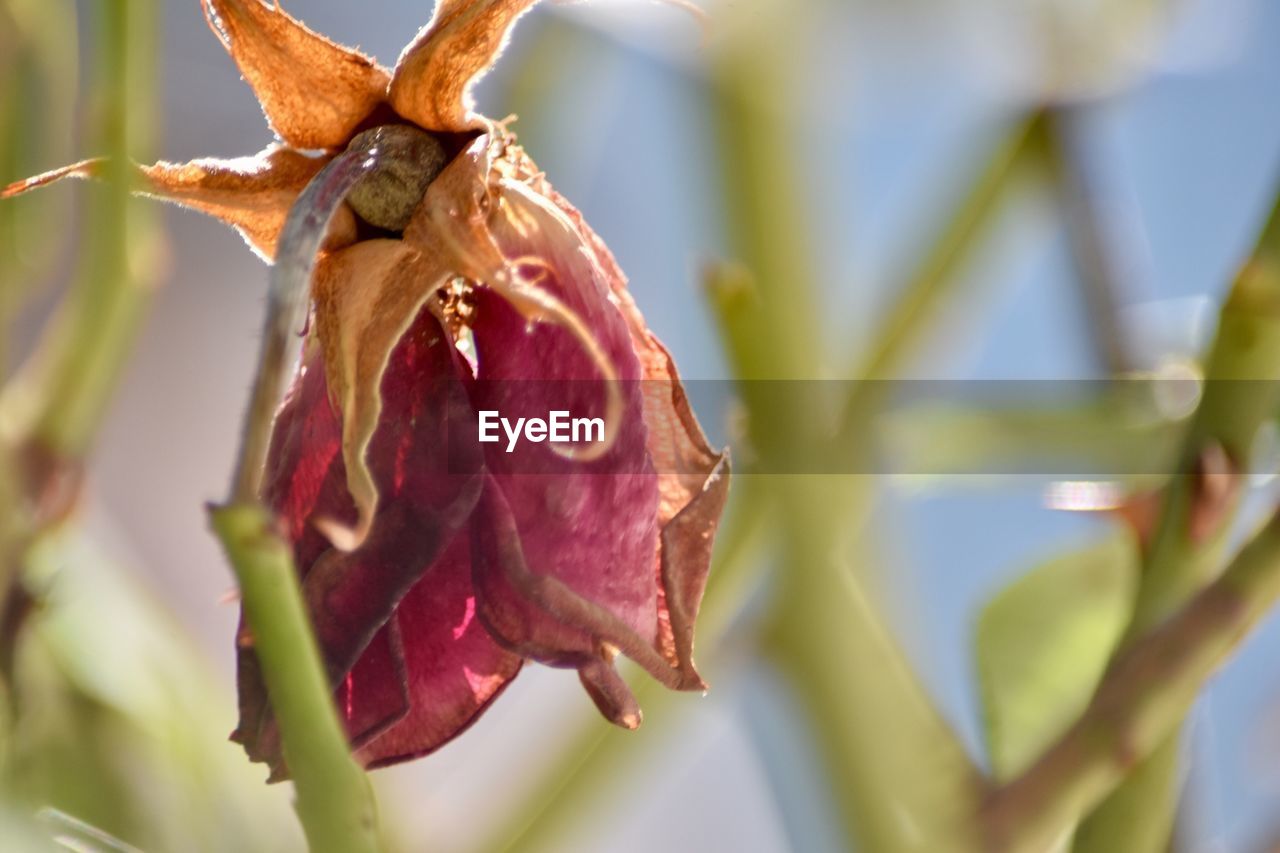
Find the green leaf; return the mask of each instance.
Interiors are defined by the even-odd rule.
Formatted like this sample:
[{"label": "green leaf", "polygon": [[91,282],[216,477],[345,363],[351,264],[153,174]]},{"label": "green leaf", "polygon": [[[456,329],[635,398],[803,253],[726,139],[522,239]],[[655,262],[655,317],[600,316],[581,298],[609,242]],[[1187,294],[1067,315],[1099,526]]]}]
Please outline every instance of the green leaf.
[{"label": "green leaf", "polygon": [[1126,533],[1116,533],[1089,547],[1062,555],[1032,570],[998,595],[982,612],[976,630],[976,658],[985,717],[985,727],[993,773],[1004,781],[1022,771],[1083,711],[1130,619],[1139,579],[1140,556],[1133,538]]}]

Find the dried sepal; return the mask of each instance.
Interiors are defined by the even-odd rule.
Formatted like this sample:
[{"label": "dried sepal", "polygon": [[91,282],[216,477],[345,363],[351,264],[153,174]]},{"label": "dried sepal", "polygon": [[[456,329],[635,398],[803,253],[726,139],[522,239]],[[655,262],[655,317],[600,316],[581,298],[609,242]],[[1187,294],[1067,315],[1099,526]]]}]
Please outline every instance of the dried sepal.
[{"label": "dried sepal", "polygon": [[659,571],[662,594],[659,603],[660,644],[665,650],[669,631],[674,664],[687,681],[705,687],[693,663],[694,629],[709,573],[715,533],[728,496],[729,462],[727,455],[722,456],[699,492],[662,529],[660,536]]},{"label": "dried sepal", "polygon": [[331,149],[345,146],[356,127],[383,101],[390,78],[387,70],[360,53],[337,44],[305,27],[273,3],[270,7],[257,0],[201,0],[210,25],[253,90],[272,129],[289,145],[303,149]]},{"label": "dried sepal", "polygon": [[489,121],[474,112],[470,88],[474,81],[490,68],[504,47],[510,30],[516,21],[537,0],[438,0],[432,19],[401,54],[393,74],[389,90],[390,103],[398,114],[429,130],[455,132],[486,129]]},{"label": "dried sepal", "polygon": [[106,160],[99,158],[95,158],[74,163],[8,184],[0,192],[0,199],[11,198],[56,182],[66,178],[92,178],[101,176]]},{"label": "dried sepal", "polygon": [[358,512],[354,527],[349,528],[327,519],[324,530],[334,544],[347,551],[358,547],[369,531],[378,506],[378,491],[366,460],[367,449],[382,415],[382,379],[390,356],[430,296],[448,281],[450,274],[438,255],[422,253],[399,239],[366,240],[328,256],[318,266],[313,285],[317,334],[322,343],[330,392],[343,420],[342,450],[349,490]]},{"label": "dried sepal", "polygon": [[[268,260],[274,257],[275,247],[288,212],[303,189],[327,163],[325,159],[310,156],[273,144],[254,156],[229,159],[204,158],[178,164],[161,161],[153,165],[134,167],[138,193],[202,212],[236,228],[259,255]],[[15,196],[66,178],[101,178],[106,160],[92,159],[73,164],[11,184],[0,191],[0,198]],[[350,210],[341,207],[331,223],[326,248],[333,248],[354,241],[355,222]]]}]

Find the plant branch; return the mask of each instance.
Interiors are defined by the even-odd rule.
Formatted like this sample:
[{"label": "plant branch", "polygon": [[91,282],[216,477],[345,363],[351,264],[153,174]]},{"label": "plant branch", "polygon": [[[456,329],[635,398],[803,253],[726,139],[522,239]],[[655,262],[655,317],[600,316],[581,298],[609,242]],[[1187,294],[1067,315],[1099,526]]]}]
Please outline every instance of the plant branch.
[{"label": "plant branch", "polygon": [[363,177],[379,164],[377,150],[372,152],[346,151],[331,160],[303,190],[290,212],[278,242],[277,256],[271,274],[267,313],[256,371],[231,488],[231,502],[255,502],[258,498],[260,481],[267,454],[272,424],[292,360],[293,345],[302,328],[315,261],[330,221],[346,195]]},{"label": "plant branch", "polygon": [[277,532],[274,521],[265,508],[252,503],[236,503],[210,509],[211,523],[234,567],[240,587],[245,614],[281,736],[284,757],[296,790],[295,807],[313,853],[372,853],[379,850],[375,800],[367,776],[353,758],[335,708],[305,607],[289,547]]},{"label": "plant branch", "polygon": [[[889,853],[951,842],[953,830],[976,805],[975,772],[952,732],[946,726],[867,598],[847,558],[874,505],[873,477],[759,477],[769,510],[781,521],[783,549],[762,641],[764,652],[792,687],[811,726],[848,843]],[[792,447],[844,451],[853,445],[839,440],[839,408],[809,394],[812,382],[765,383],[751,380],[802,380],[820,377],[824,364],[820,317],[814,305],[816,275],[806,222],[811,217],[797,163],[797,140],[791,108],[803,82],[791,78],[796,65],[780,60],[788,46],[798,44],[799,19],[783,4],[766,4],[759,16],[720,46],[712,65],[712,109],[719,136],[729,230],[742,267],[719,267],[710,283],[746,408],[752,449],[763,462],[762,470],[785,471]],[[931,312],[910,310],[894,334],[899,343],[883,346],[895,352],[916,340],[917,325]]]},{"label": "plant branch", "polygon": [[1223,448],[1237,473],[1248,473],[1259,428],[1273,418],[1280,404],[1280,204],[1279,200],[1250,260],[1242,267],[1222,308],[1216,338],[1205,364],[1203,397],[1193,418],[1179,464],[1179,473],[1167,486],[1161,517],[1152,542],[1130,634],[1139,634],[1165,618],[1211,577],[1220,564],[1222,545],[1231,515],[1227,512],[1213,537],[1194,537],[1189,523],[1196,506],[1198,478],[1193,475],[1207,447],[1215,443]]},{"label": "plant branch", "polygon": [[[90,95],[97,107],[90,134],[112,159],[102,183],[87,190],[86,235],[81,239],[75,279],[41,337],[34,355],[0,392],[0,609],[11,616],[0,639],[0,658],[11,659],[28,609],[20,576],[28,550],[73,507],[83,461],[125,365],[151,293],[144,262],[154,237],[148,215],[130,197],[129,152],[148,139],[153,79],[154,10],[150,0],[110,0],[95,10],[98,57]],[[74,29],[74,12],[58,1],[28,20],[33,10],[9,20],[16,39],[31,38],[41,43],[24,51],[33,55],[16,58],[18,69],[40,74],[57,94],[74,88],[74,56],[64,57],[66,29]],[[3,203],[0,240],[47,253],[54,241],[27,234],[27,226],[53,228],[45,214],[24,218],[20,211],[49,212],[23,199]],[[7,324],[21,297],[29,294],[14,281],[0,285],[0,324]],[[61,127],[56,107],[35,121]],[[57,56],[71,63],[72,73],[57,69]],[[17,276],[18,265],[3,264],[4,271]],[[35,276],[39,263],[24,272]],[[2,329],[0,348],[8,341]]]},{"label": "plant branch", "polygon": [[1146,634],[1117,658],[1082,717],[1024,775],[991,793],[982,806],[981,820],[988,849],[1002,853],[1045,850],[1077,816],[1098,804],[1142,760],[1150,756],[1175,731],[1207,679],[1280,597],[1280,519],[1277,515],[1239,553],[1222,576],[1199,593],[1182,611]]},{"label": "plant branch", "polygon": [[1088,330],[1108,375],[1118,376],[1134,369],[1135,361],[1128,334],[1121,321],[1120,307],[1122,282],[1117,264],[1117,244],[1108,227],[1116,218],[1106,216],[1098,176],[1085,147],[1080,125],[1080,106],[1055,106],[1046,112],[1046,152],[1050,174],[1064,217],[1076,273],[1089,319]]},{"label": "plant branch", "polygon": [[893,376],[913,348],[989,228],[1017,180],[1045,149],[1045,117],[1043,112],[1034,112],[1017,120],[949,215],[945,225],[926,253],[916,271],[896,289],[898,299],[879,323],[875,341],[852,373],[858,380],[845,403],[839,425],[841,447],[860,446],[865,443],[864,428],[871,422],[873,413],[882,408],[883,383],[875,381]]},{"label": "plant branch", "polygon": [[[1250,471],[1256,436],[1280,406],[1280,196],[1251,258],[1241,270],[1221,311],[1216,339],[1206,360],[1203,398],[1190,425],[1179,460],[1179,471],[1164,488],[1161,514],[1145,556],[1143,578],[1125,645],[1160,623],[1211,580],[1221,567],[1226,543],[1240,499],[1242,477]],[[1136,852],[1162,850],[1167,841],[1178,795],[1176,780],[1178,738],[1173,731],[1168,741],[1126,779],[1121,788],[1082,823],[1076,835],[1076,853],[1113,850],[1117,845]],[[1195,472],[1216,447],[1225,452],[1234,483],[1219,507],[1205,493],[1206,479]],[[1216,515],[1204,531],[1206,513]]]},{"label": "plant branch", "polygon": [[305,605],[289,546],[276,529],[272,515],[259,501],[259,490],[274,418],[306,307],[315,259],[329,223],[347,192],[379,162],[377,152],[345,152],[337,156],[308,184],[291,210],[282,232],[272,273],[264,333],[228,504],[210,508],[211,523],[230,559],[239,583],[244,610],[273,711],[278,722],[285,761],[295,785],[297,812],[312,850],[358,853],[380,849],[375,800],[366,775],[353,756],[338,716]]},{"label": "plant branch", "polygon": [[5,393],[6,417],[20,420],[18,443],[35,442],[52,456],[74,466],[81,460],[97,430],[123,370],[150,299],[152,282],[143,272],[154,249],[148,214],[130,195],[133,182],[130,156],[147,127],[146,107],[154,76],[150,69],[153,11],[150,0],[107,0],[98,11],[100,87],[95,97],[100,123],[97,138],[107,156],[102,183],[87,190],[90,227],[74,285],[41,339],[35,357]]}]

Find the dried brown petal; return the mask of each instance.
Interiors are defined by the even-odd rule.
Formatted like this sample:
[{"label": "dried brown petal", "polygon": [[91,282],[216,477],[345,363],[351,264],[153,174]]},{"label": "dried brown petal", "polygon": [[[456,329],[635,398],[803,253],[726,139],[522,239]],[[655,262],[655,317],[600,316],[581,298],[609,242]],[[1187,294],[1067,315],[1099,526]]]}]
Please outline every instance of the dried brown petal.
[{"label": "dried brown petal", "polygon": [[582,665],[578,670],[580,680],[584,688],[604,717],[615,725],[632,730],[637,729],[641,724],[643,717],[641,709],[630,689],[613,666],[610,653],[602,651],[602,658]]},{"label": "dried brown petal", "polygon": [[275,5],[268,6],[257,0],[202,0],[207,19],[252,88],[273,130],[288,144],[302,149],[332,149],[344,146],[357,126],[383,101],[389,81],[388,72],[366,56],[335,43],[310,30]]}]

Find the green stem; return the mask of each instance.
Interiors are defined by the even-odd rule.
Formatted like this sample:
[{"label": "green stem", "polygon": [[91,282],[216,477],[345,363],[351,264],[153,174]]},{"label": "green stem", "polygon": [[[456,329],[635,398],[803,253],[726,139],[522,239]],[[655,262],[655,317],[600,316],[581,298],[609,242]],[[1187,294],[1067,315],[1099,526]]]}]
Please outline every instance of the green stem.
[{"label": "green stem", "polygon": [[[145,214],[140,214],[129,195],[128,151],[149,137],[148,118],[150,108],[155,16],[150,0],[110,0],[98,9],[96,74],[91,95],[94,108],[93,134],[120,166],[108,171],[103,184],[88,191],[88,212],[75,281],[43,335],[34,357],[0,394],[0,558],[0,598],[23,595],[17,577],[29,548],[71,508],[75,482],[134,338],[147,294],[147,284],[130,269],[131,250],[151,234]],[[8,8],[26,35],[41,38],[41,53],[63,47],[34,22],[65,28],[71,24],[60,2],[36,11],[23,3]],[[59,91],[74,84],[45,66],[46,84]],[[11,656],[18,634],[15,627],[0,643],[0,656]],[[21,232],[18,221],[10,221],[3,237],[13,239]],[[11,304],[0,310],[0,322],[6,321]]]},{"label": "green stem", "polygon": [[[1179,473],[1166,486],[1162,513],[1145,561],[1144,574],[1129,634],[1130,641],[1159,624],[1211,580],[1221,566],[1227,539],[1239,500],[1239,487],[1222,512],[1215,531],[1208,536],[1194,537],[1194,515],[1200,510],[1199,479],[1192,473],[1206,448],[1216,444],[1224,448],[1239,476],[1237,483],[1250,471],[1256,436],[1280,406],[1280,203],[1279,199],[1249,262],[1242,268],[1222,309],[1216,338],[1205,365],[1204,395],[1191,424],[1180,461]],[[1137,852],[1163,850],[1170,832],[1178,793],[1175,778],[1178,739],[1176,730],[1151,760],[1154,766],[1140,766],[1131,779],[1081,825],[1075,847],[1078,853],[1120,848]],[[1144,802],[1146,808],[1134,809],[1135,802]]]},{"label": "green stem", "polygon": [[[896,290],[896,302],[879,323],[876,339],[853,375],[863,379],[875,379],[890,376],[899,370],[906,355],[913,351],[923,331],[930,327],[932,316],[961,274],[992,225],[1020,176],[1024,176],[1028,167],[1037,164],[1046,148],[1045,114],[1037,111],[1016,119],[975,179],[948,214],[945,226],[933,241],[919,266]],[[857,413],[861,407],[852,402],[848,411]]]},{"label": "green stem", "polygon": [[1083,716],[1024,775],[991,793],[980,812],[988,850],[1000,853],[1031,853],[1048,849],[1075,817],[1098,803],[1144,760],[1155,754],[1176,730],[1207,679],[1280,598],[1280,519],[1278,515],[1238,554],[1222,576],[1193,598],[1181,611],[1131,645],[1114,663]]},{"label": "green stem", "polygon": [[784,532],[786,570],[778,575],[772,622],[763,638],[764,652],[778,666],[806,710],[845,831],[860,849],[884,851],[966,850],[974,845],[967,828],[983,784],[951,729],[939,715],[860,584],[852,556],[851,537],[864,535],[870,496],[858,477],[777,477],[774,487]]},{"label": "green stem", "polygon": [[[772,513],[783,523],[783,553],[762,645],[796,694],[814,734],[845,834],[853,846],[881,851],[953,848],[977,800],[977,776],[954,735],[943,722],[861,588],[848,559],[874,504],[873,477],[775,476],[758,482]],[[744,267],[719,267],[710,279],[713,304],[719,312],[747,412],[752,448],[767,471],[787,471],[795,447],[847,452],[852,445],[836,428],[840,413],[808,395],[811,383],[753,381],[813,379],[823,371],[819,316],[813,304],[814,281],[801,176],[793,167],[803,150],[802,138],[787,119],[799,81],[788,79],[792,63],[766,61],[801,41],[788,29],[798,25],[785,6],[769,6],[778,16],[764,14],[720,51],[713,66],[713,113],[717,119],[730,234]],[[973,194],[977,212],[967,211],[908,291],[869,369],[891,370],[931,313],[930,308],[990,213],[1021,156],[1011,152]],[[1035,125],[1030,121],[1012,146],[1019,153]],[[858,415],[869,416],[872,406],[857,405]]]},{"label": "green stem", "polygon": [[[79,68],[75,13],[66,0],[0,0],[0,186],[71,158],[69,141],[73,134],[73,116]],[[8,375],[9,337],[23,300],[30,298],[47,275],[61,248],[65,253],[69,236],[61,225],[67,219],[67,199],[54,194],[38,194],[0,203],[0,375]]]},{"label": "green stem", "polygon": [[268,454],[272,424],[291,361],[290,356],[305,310],[317,253],[332,216],[349,190],[380,162],[378,153],[346,151],[333,158],[308,184],[292,207],[282,230],[272,271],[263,335],[227,505],[210,509],[211,520],[237,575],[243,607],[273,712],[279,727],[285,761],[297,792],[296,809],[312,850],[358,853],[380,849],[374,795],[363,768],[355,761],[334,704],[332,691],[313,632],[289,546],[274,526],[273,515],[259,500],[262,473]]},{"label": "green stem", "polygon": [[1227,525],[1221,524],[1219,534],[1203,541],[1193,540],[1188,522],[1196,507],[1196,479],[1192,474],[1203,450],[1212,443],[1220,444],[1238,470],[1248,474],[1258,430],[1272,419],[1280,403],[1280,204],[1276,205],[1251,260],[1243,267],[1221,311],[1216,340],[1206,361],[1203,397],[1192,422],[1180,463],[1180,475],[1170,483],[1143,579],[1131,632],[1140,632],[1164,619],[1215,572]]},{"label": "green stem", "polygon": [[352,756],[335,708],[305,608],[289,548],[275,530],[273,519],[263,507],[252,503],[235,503],[211,509],[211,522],[237,574],[246,617],[280,732],[285,760],[296,789],[296,808],[312,852],[357,853],[380,850],[373,793],[365,773]]},{"label": "green stem", "polygon": [[1119,376],[1136,368],[1130,337],[1122,324],[1120,312],[1123,281],[1119,279],[1113,241],[1106,230],[1097,183],[1080,127],[1081,106],[1058,105],[1046,112],[1046,150],[1049,172],[1071,243],[1076,276],[1089,318],[1089,332],[1101,362],[1109,375]]},{"label": "green stem", "polygon": [[76,283],[39,348],[33,371],[22,379],[34,401],[29,417],[28,439],[42,445],[53,457],[72,461],[81,459],[98,427],[125,364],[150,297],[150,283],[132,267],[151,248],[147,215],[130,196],[132,179],[130,155],[145,130],[150,91],[154,14],[151,0],[104,0],[100,8],[98,48],[101,83],[93,104],[100,121],[99,140],[107,156],[102,185],[88,189],[88,237]]}]

